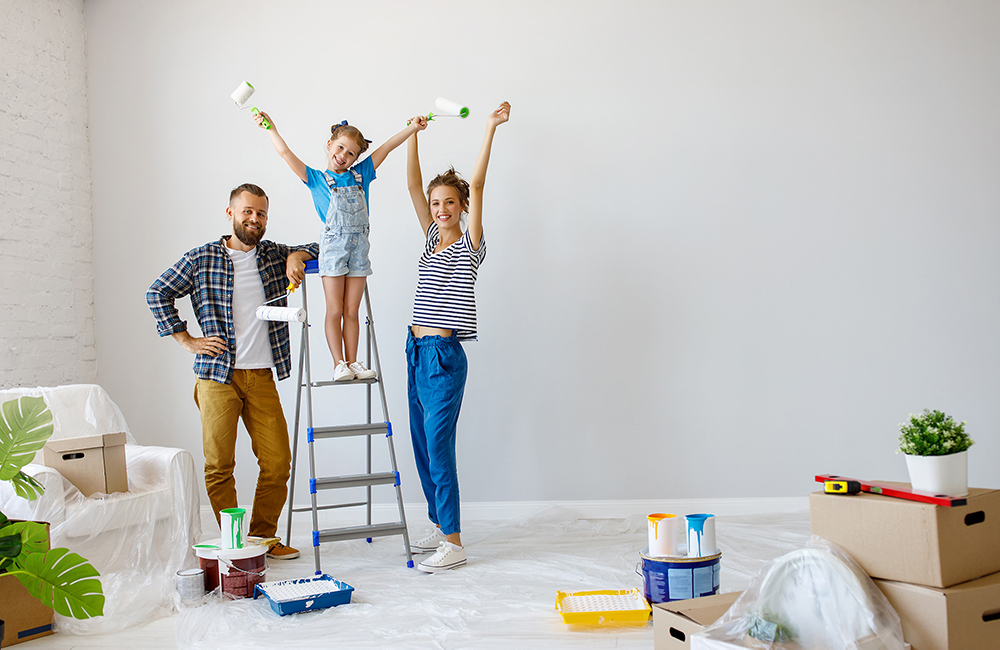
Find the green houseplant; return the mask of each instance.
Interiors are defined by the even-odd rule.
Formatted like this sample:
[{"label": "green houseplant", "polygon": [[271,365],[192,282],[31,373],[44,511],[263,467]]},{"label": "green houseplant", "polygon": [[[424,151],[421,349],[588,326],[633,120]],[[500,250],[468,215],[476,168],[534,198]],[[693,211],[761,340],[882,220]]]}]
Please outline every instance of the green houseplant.
[{"label": "green houseplant", "polygon": [[[35,598],[62,615],[80,619],[103,615],[104,597],[99,573],[87,560],[65,548],[49,548],[49,536],[46,524],[29,521],[11,521],[0,511],[0,574],[13,574]],[[42,397],[23,397],[0,404],[0,479],[11,483],[18,496],[33,501],[44,492],[43,486],[21,470],[44,445],[53,432],[52,415]]]},{"label": "green houseplant", "polygon": [[925,409],[921,415],[910,415],[908,422],[900,425],[899,452],[905,454],[912,487],[917,490],[953,496],[965,496],[968,492],[967,463],[967,450],[975,443],[965,431],[966,422],[957,422],[950,416],[940,411]]}]

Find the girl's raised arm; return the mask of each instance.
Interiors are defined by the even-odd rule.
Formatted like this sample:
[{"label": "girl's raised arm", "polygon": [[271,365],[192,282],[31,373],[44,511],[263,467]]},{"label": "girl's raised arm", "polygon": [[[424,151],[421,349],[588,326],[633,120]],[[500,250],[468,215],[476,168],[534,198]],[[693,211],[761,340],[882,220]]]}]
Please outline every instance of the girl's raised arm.
[{"label": "girl's raised arm", "polygon": [[[425,236],[432,221],[427,200],[423,192],[423,186],[418,154],[417,135],[415,131],[408,139],[407,156],[407,185],[415,211]],[[427,124],[426,118],[420,117],[418,121],[423,120],[423,125],[420,130],[426,128]]]},{"label": "girl's raised arm", "polygon": [[482,237],[482,199],[487,169],[491,152],[493,137],[497,126],[508,121],[510,109],[510,102],[504,102],[488,117],[485,137],[470,180],[470,190],[468,231],[474,248],[478,250]]},{"label": "girl's raised arm", "polygon": [[409,138],[412,134],[427,127],[427,118],[423,116],[416,116],[406,121],[408,126],[385,142],[370,155],[374,168],[378,168],[388,155],[392,151]]},{"label": "girl's raised arm", "polygon": [[307,167],[289,148],[283,139],[278,133],[274,120],[265,112],[254,113],[254,119],[261,128],[265,128],[263,124],[265,119],[272,125],[268,132],[272,142],[277,152],[285,161],[293,172],[304,182],[308,181],[307,172]]}]

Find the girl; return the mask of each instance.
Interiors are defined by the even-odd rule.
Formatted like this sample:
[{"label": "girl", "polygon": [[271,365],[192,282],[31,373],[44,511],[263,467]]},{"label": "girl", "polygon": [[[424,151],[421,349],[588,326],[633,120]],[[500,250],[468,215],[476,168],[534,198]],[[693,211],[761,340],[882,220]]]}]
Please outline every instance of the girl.
[{"label": "girl", "polygon": [[[417,567],[430,573],[465,566],[466,558],[460,535],[459,492],[456,465],[456,430],[467,374],[467,361],[460,340],[475,340],[477,334],[474,284],[486,251],[482,225],[482,196],[495,128],[509,119],[510,104],[505,102],[488,117],[486,134],[469,184],[452,169],[434,178],[428,185],[425,200],[419,163],[416,132],[409,138],[407,164],[408,187],[418,220],[426,238],[425,249],[418,262],[419,276],[407,345],[409,410],[411,435],[417,469],[428,506],[429,519],[436,525],[428,535],[411,545],[413,553],[435,553]],[[426,129],[427,119],[418,116],[415,120],[417,130]],[[468,213],[468,228],[463,232],[461,222],[462,213]]]},{"label": "girl", "polygon": [[326,302],[325,335],[335,363],[334,381],[375,378],[376,372],[367,368],[357,360],[359,333],[359,306],[364,293],[367,276],[372,274],[369,256],[369,240],[368,187],[375,176],[375,171],[391,151],[401,144],[418,129],[415,118],[409,120],[407,128],[392,137],[361,162],[354,164],[370,145],[358,129],[344,121],[331,127],[331,135],[326,145],[328,153],[327,171],[323,172],[306,166],[289,148],[278,132],[273,119],[264,112],[254,114],[255,121],[263,129],[265,120],[270,123],[269,135],[277,152],[311,191],[315,208],[325,226],[320,248],[319,266]]}]

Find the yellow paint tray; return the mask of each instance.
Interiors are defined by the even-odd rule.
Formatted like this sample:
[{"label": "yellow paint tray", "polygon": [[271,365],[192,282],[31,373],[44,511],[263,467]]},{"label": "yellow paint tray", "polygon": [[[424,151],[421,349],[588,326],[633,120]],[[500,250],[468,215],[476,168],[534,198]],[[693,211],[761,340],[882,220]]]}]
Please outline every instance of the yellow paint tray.
[{"label": "yellow paint tray", "polygon": [[555,602],[555,609],[560,612],[564,623],[569,624],[600,625],[604,624],[625,625],[646,625],[652,609],[638,589],[617,591],[609,590],[573,592],[569,593],[558,591]]}]

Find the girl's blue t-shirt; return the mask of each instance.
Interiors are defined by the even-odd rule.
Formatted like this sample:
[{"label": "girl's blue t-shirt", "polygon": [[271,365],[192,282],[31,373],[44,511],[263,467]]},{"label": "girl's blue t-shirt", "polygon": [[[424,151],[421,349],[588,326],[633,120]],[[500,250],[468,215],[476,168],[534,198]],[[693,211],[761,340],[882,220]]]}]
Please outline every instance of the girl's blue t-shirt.
[{"label": "girl's blue t-shirt", "polygon": [[[331,194],[324,172],[307,166],[307,178],[304,182],[311,193],[315,209],[324,223],[329,209]],[[362,176],[362,188],[365,194],[366,206],[370,210],[368,199],[370,182],[376,178],[375,169],[370,156],[355,165],[351,168]],[[334,178],[338,187],[346,187],[356,185],[353,174],[349,171],[340,174],[336,174],[327,169],[328,174]]]}]

